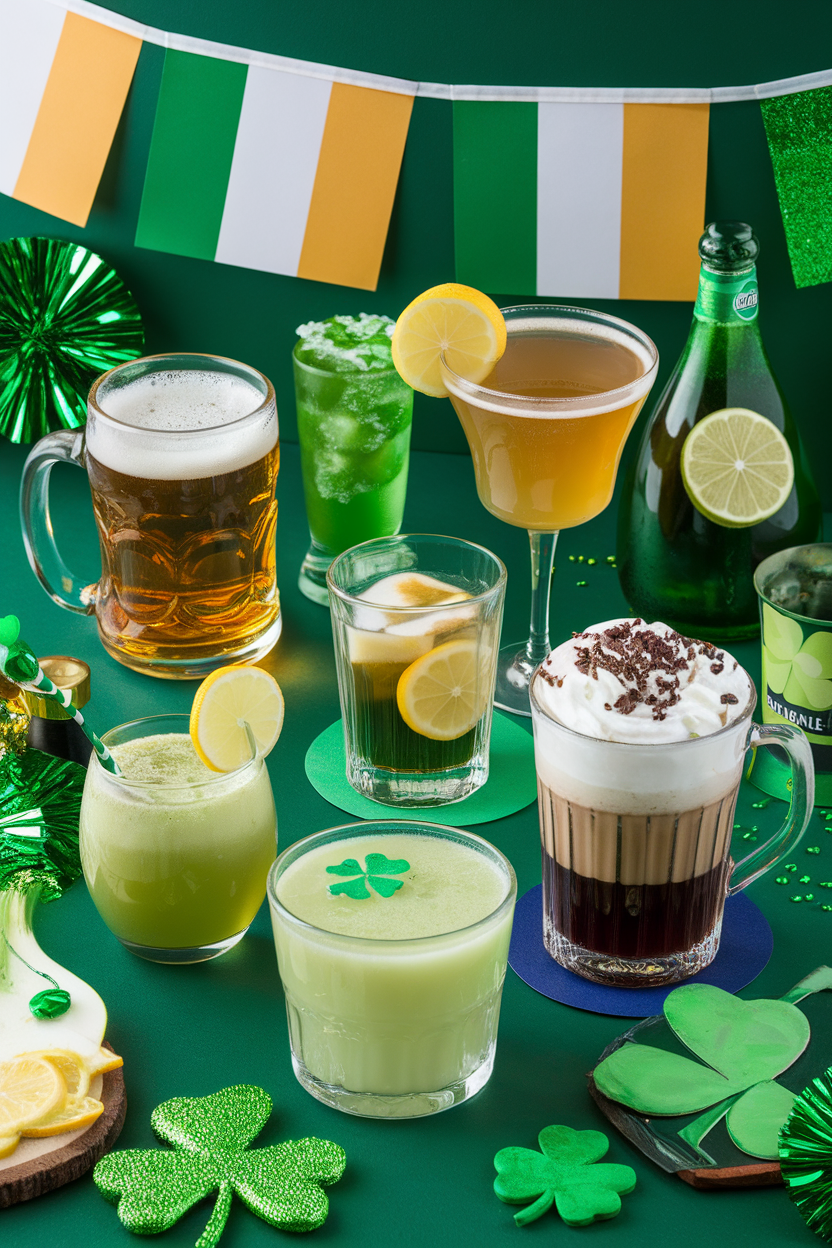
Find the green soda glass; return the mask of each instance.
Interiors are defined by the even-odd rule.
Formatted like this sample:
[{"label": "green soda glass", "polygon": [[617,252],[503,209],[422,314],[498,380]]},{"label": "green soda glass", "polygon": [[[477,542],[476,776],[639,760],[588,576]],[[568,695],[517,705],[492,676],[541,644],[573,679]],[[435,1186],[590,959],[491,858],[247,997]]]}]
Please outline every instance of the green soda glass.
[{"label": "green soda glass", "polygon": [[402,523],[408,474],[413,393],[393,367],[390,343],[394,323],[387,317],[362,314],[357,317],[337,316],[300,326],[293,357],[302,474],[311,544],[300,571],[299,588],[309,599],[327,605],[326,573],[334,557],[360,542],[398,533]]}]

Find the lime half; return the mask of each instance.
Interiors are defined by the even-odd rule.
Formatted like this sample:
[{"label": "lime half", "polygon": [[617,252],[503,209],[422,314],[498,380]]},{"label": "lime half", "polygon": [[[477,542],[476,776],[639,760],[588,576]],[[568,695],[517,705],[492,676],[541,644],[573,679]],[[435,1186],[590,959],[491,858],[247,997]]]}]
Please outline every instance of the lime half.
[{"label": "lime half", "polygon": [[746,408],[726,408],[712,413],[696,424],[688,435],[682,448],[681,469],[684,486],[693,504],[706,518],[723,527],[736,528],[748,527],[771,517],[783,506],[793,486],[794,468],[791,450],[785,438],[772,422],[760,414]]}]

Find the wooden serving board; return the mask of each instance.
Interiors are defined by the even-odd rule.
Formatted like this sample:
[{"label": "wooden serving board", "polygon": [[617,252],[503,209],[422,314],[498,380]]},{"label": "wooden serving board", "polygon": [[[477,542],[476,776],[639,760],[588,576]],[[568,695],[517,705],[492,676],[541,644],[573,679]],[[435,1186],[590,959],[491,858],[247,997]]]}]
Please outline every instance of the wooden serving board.
[{"label": "wooden serving board", "polygon": [[126,1113],[126,1100],[122,1068],[118,1068],[94,1079],[89,1093],[102,1101],[105,1109],[98,1119],[87,1129],[44,1138],[22,1139],[14,1153],[0,1160],[0,1209],[30,1200],[79,1178],[90,1169],[101,1156],[112,1148],[122,1129]]}]

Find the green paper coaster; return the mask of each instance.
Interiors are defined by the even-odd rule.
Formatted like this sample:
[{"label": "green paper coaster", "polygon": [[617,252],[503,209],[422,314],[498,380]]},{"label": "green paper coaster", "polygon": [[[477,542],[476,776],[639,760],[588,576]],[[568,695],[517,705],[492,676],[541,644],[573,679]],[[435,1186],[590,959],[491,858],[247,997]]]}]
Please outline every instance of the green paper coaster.
[{"label": "green paper coaster", "polygon": [[500,713],[495,713],[492,722],[489,779],[481,789],[462,801],[429,807],[407,808],[374,802],[355,791],[346,779],[346,761],[342,721],[335,722],[314,740],[306,754],[305,767],[309,782],[327,801],[350,814],[365,819],[378,819],[384,811],[401,820],[424,820],[427,812],[448,813],[440,820],[459,827],[496,820],[519,811],[536,799],[536,778],[532,735],[527,730]]}]

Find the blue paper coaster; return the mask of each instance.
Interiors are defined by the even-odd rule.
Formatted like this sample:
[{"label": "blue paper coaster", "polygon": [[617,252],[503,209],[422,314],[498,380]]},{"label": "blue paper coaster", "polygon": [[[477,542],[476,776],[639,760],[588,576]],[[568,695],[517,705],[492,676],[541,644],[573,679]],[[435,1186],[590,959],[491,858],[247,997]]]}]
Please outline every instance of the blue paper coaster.
[{"label": "blue paper coaster", "polygon": [[356,792],[346,779],[346,761],[342,721],[335,722],[314,740],[306,755],[305,768],[308,779],[321,796],[338,808],[363,819],[395,818],[402,820],[430,820],[460,827],[499,819],[523,809],[536,799],[536,778],[532,737],[529,732],[506,716],[495,712],[493,716],[490,747],[489,779],[483,787],[469,797],[457,802],[428,807],[408,808],[377,803]]},{"label": "blue paper coaster", "polygon": [[[639,1018],[660,1014],[666,997],[678,984],[645,988],[614,987],[596,984],[562,967],[546,952],[542,935],[542,885],[538,885],[522,895],[516,907],[508,962],[515,973],[537,992],[559,1002],[594,1013]],[[769,961],[773,947],[773,936],[768,921],[756,905],[742,892],[726,899],[720,944],[717,956],[707,968],[681,982],[710,984],[735,993],[755,979]]]}]

